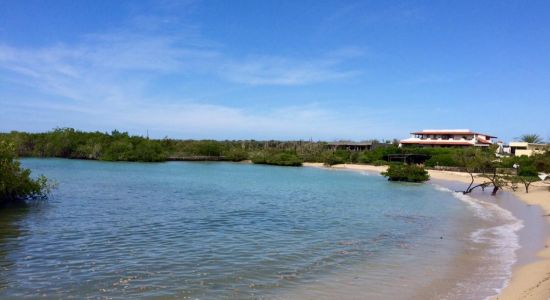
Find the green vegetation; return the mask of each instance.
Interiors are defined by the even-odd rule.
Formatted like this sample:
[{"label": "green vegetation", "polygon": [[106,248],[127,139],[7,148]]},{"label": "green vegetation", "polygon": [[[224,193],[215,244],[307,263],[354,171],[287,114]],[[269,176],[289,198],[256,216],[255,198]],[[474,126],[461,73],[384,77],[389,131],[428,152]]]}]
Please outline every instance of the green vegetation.
[{"label": "green vegetation", "polygon": [[528,194],[530,185],[534,182],[541,181],[537,174],[540,172],[550,172],[550,152],[546,152],[545,154],[541,154],[530,157],[525,156],[515,157],[511,157],[504,159],[501,164],[506,167],[512,167],[515,165],[517,168],[517,174],[509,179],[511,188],[515,190],[516,185],[520,183],[524,186],[526,194],[527,192]]},{"label": "green vegetation", "polygon": [[[497,191],[507,186],[515,190],[518,183],[522,183],[525,187],[525,191],[529,192],[529,186],[534,182],[540,181],[539,177],[537,176],[539,172],[550,172],[550,152],[534,155],[530,157],[524,156],[516,157],[496,158],[492,152],[474,148],[468,148],[460,151],[455,154],[455,159],[463,169],[471,175],[471,181],[468,187],[462,192],[466,194],[471,192],[478,187],[485,188],[489,186],[493,187],[492,194],[495,195]],[[474,185],[474,176],[484,179],[482,183]],[[517,168],[515,171],[514,166]]]},{"label": "green vegetation", "polygon": [[370,164],[376,161],[380,162],[382,161],[386,161],[386,159],[387,155],[392,154],[401,154],[403,150],[402,148],[398,148],[396,145],[391,145],[393,146],[375,148],[373,150],[361,153],[358,158],[358,162],[368,164]]},{"label": "green vegetation", "polygon": [[277,152],[273,153],[272,151],[260,151],[253,154],[251,158],[252,162],[256,164],[265,164],[283,166],[302,166],[303,160],[296,155],[298,154],[291,152]]},{"label": "green vegetation", "polygon": [[357,158],[358,154],[356,153],[351,153],[350,151],[340,150],[335,150],[337,151],[325,152],[323,156],[322,161],[326,166],[330,166],[338,164],[351,163],[357,162]]},{"label": "green vegetation", "polygon": [[136,161],[153,162],[166,160],[166,153],[159,141],[154,141],[140,137],[134,136],[129,136],[128,133],[122,133],[116,130],[109,134],[97,132],[83,132],[68,128],[56,129],[50,132],[33,134],[31,133],[13,132],[1,135],[0,139],[9,141],[15,144],[17,148],[18,155],[24,157],[56,157],[100,160],[113,161]]},{"label": "green vegetation", "polygon": [[425,163],[425,167],[445,166],[458,167],[459,163],[454,160],[454,154],[460,151],[460,149],[452,148],[426,148],[408,147],[400,148],[395,145],[377,148],[371,151],[361,153],[357,160],[359,163],[372,164],[383,164],[384,161],[387,164],[387,156],[391,154],[422,154],[431,157]]},{"label": "green vegetation", "polygon": [[510,186],[514,191],[516,190],[519,183],[523,184],[526,193],[529,193],[529,188],[532,183],[540,181],[539,177],[537,176],[512,176],[510,179]]},{"label": "green vegetation", "polygon": [[527,156],[514,156],[502,158],[501,161],[500,166],[506,168],[511,168],[515,165],[518,166],[519,164],[518,172],[523,174],[528,175],[528,173],[534,174],[536,172],[541,172],[550,173],[550,152],[546,152],[543,154],[537,154],[529,157]]},{"label": "green vegetation", "polygon": [[110,133],[94,132],[84,132],[68,128],[60,128],[44,133],[37,133],[13,132],[0,134],[0,140],[8,141],[16,145],[18,155],[22,157],[52,157],[115,161],[161,162],[168,160],[207,160],[236,161],[251,160],[256,163],[290,166],[300,165],[304,162],[321,162],[332,156],[338,157],[338,161],[357,162],[358,153],[354,153],[350,151],[331,151],[325,142],[295,141],[258,141],[252,140],[234,141],[196,140],[150,139],[139,136],[132,136],[127,133],[115,130]]},{"label": "green vegetation", "polygon": [[422,167],[417,165],[411,164],[395,164],[389,166],[386,172],[381,173],[383,176],[388,177],[388,180],[393,181],[418,182],[423,182],[429,180],[429,175],[427,171]]},{"label": "green vegetation", "polygon": [[373,141],[373,149],[361,152],[345,150],[333,150],[324,142],[300,141],[276,141],[230,140],[223,141],[203,140],[150,139],[142,136],[132,136],[127,133],[115,130],[110,133],[94,132],[84,132],[68,128],[60,128],[44,133],[30,133],[20,132],[0,133],[0,141],[14,144],[18,157],[55,157],[115,161],[161,162],[168,160],[202,160],[235,161],[250,160],[255,163],[288,166],[298,166],[305,162],[321,162],[327,165],[347,163],[359,163],[377,165],[389,165],[399,163],[387,161],[390,154],[421,154],[429,157],[424,164],[425,168],[444,167],[455,167],[477,173],[484,172],[486,176],[499,168],[512,168],[513,164],[520,165],[518,176],[533,177],[534,172],[550,172],[550,152],[531,156],[496,158],[492,147],[482,149],[476,148],[421,148],[409,147],[399,148],[396,143],[390,144],[383,144]]},{"label": "green vegetation", "polygon": [[38,199],[45,198],[49,192],[51,187],[47,179],[43,175],[35,179],[30,178],[31,171],[28,169],[21,168],[16,156],[15,147],[13,144],[4,141],[0,141],[0,207],[12,204],[16,204],[23,203],[27,200]]}]

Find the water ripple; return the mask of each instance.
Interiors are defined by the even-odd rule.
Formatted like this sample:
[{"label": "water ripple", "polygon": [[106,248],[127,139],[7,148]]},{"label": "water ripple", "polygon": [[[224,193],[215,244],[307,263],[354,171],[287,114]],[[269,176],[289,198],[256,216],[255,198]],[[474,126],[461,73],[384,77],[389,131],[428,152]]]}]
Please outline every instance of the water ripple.
[{"label": "water ripple", "polygon": [[105,298],[109,299],[164,297],[209,299],[214,298],[261,298],[275,291],[314,281],[329,273],[343,271],[359,263],[378,260],[423,244],[419,241],[436,227],[443,228],[450,225],[444,215],[461,213],[457,204],[451,201],[440,201],[442,196],[426,186],[406,187],[391,185],[377,177],[348,172],[329,172],[313,169],[291,169],[235,164],[166,163],[160,164],[109,163],[65,160],[24,160],[26,166],[59,182],[59,187],[52,201],[43,207],[31,208],[25,212],[14,213],[0,222],[0,297]]}]

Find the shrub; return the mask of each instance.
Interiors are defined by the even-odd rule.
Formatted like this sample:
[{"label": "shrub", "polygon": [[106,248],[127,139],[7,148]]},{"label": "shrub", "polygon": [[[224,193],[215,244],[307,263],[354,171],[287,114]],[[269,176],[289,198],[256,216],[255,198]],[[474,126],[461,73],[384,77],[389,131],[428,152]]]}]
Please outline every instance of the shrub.
[{"label": "shrub", "polygon": [[427,171],[423,167],[415,165],[390,165],[386,172],[381,173],[383,176],[388,177],[388,180],[393,181],[420,182],[423,182],[429,180],[429,175]]},{"label": "shrub", "polygon": [[13,203],[23,203],[27,200],[42,198],[45,198],[49,192],[51,186],[43,175],[36,179],[32,179],[30,176],[31,170],[22,168],[16,158],[16,154],[15,146],[4,141],[0,141],[0,206],[2,206]]},{"label": "shrub", "polygon": [[546,151],[545,153],[541,154],[534,155],[532,158],[533,160],[533,164],[535,167],[537,171],[542,172],[550,173],[550,151]]},{"label": "shrub", "polygon": [[323,159],[322,161],[326,166],[330,166],[338,164],[342,164],[345,163],[345,159],[340,156],[336,155],[337,154],[330,152],[328,152],[323,155]]},{"label": "shrub", "polygon": [[523,172],[522,169],[526,172],[530,172],[531,175],[524,175],[527,176],[536,176],[535,172],[550,172],[550,152],[548,151],[542,154],[538,154],[531,156],[515,156],[503,158],[500,164],[501,167],[507,168],[511,168],[515,165],[519,165],[519,172]]},{"label": "shrub", "polygon": [[100,158],[101,160],[112,161],[126,161],[130,160],[130,156],[134,150],[134,147],[132,143],[126,140],[117,140],[109,145]]},{"label": "shrub", "polygon": [[358,156],[357,161],[361,163],[365,163],[368,164],[372,163],[376,161],[384,160],[384,156],[385,157],[389,154],[398,154],[403,152],[403,149],[396,146],[388,146],[386,147],[380,147],[369,151],[363,152]]},{"label": "shrub", "polygon": [[427,167],[443,166],[454,167],[458,166],[458,163],[453,159],[453,155],[451,154],[434,154],[430,159],[426,160],[425,165]]},{"label": "shrub", "polygon": [[158,162],[166,160],[166,156],[161,146],[157,143],[153,142],[149,140],[143,140],[138,142],[134,150],[128,157],[130,161],[151,162]]},{"label": "shrub", "polygon": [[506,157],[501,159],[500,166],[504,168],[511,168],[515,165],[519,165],[521,167],[533,166],[534,161],[533,157],[523,156],[509,156],[511,157]]},{"label": "shrub", "polygon": [[303,162],[301,158],[300,158],[295,154],[283,152],[284,153],[279,153],[275,155],[270,159],[266,161],[270,164],[284,166],[301,166]]},{"label": "shrub", "polygon": [[322,162],[326,165],[344,164],[345,163],[356,162],[359,154],[346,150],[338,150],[334,151],[329,151],[324,153],[323,156],[323,160]]},{"label": "shrub", "polygon": [[533,166],[527,166],[523,167],[521,165],[518,169],[518,173],[517,174],[518,176],[531,177],[537,177],[538,175],[538,173],[535,167]]},{"label": "shrub", "polygon": [[225,160],[236,162],[243,161],[248,159],[248,154],[246,151],[239,149],[232,149],[230,150],[224,154],[225,158]]},{"label": "shrub", "polygon": [[267,155],[265,151],[258,151],[251,153],[249,156],[250,160],[255,164],[266,164],[266,157]]},{"label": "shrub", "polygon": [[290,152],[275,152],[259,151],[250,156],[253,163],[258,164],[264,164],[284,166],[302,166],[303,160],[294,153]]},{"label": "shrub", "polygon": [[360,154],[357,152],[352,152],[350,156],[349,157],[349,158],[351,162],[351,163],[355,163],[359,162],[359,158]]}]

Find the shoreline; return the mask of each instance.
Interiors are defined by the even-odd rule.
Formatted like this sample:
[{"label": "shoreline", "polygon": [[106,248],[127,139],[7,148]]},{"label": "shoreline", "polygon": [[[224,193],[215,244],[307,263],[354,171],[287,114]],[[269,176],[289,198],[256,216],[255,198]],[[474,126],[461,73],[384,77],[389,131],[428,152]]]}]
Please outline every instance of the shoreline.
[{"label": "shoreline", "polygon": [[[538,249],[533,261],[523,265],[516,262],[512,267],[512,274],[506,285],[498,294],[490,299],[499,300],[526,299],[550,299],[550,235],[546,234],[538,237],[545,248]],[[525,193],[524,189],[518,189],[517,191],[505,190],[503,192],[508,192],[527,205],[534,205],[539,206],[546,216],[550,215],[550,193],[547,186],[533,183],[529,193]],[[387,166],[381,166],[350,164],[341,164],[327,167],[320,163],[304,163],[303,166],[308,167],[323,168],[331,170],[342,170],[363,171],[380,173],[386,170]],[[470,183],[470,177],[467,173],[433,170],[428,170],[431,179],[466,183]],[[550,216],[545,223],[550,224]]]}]

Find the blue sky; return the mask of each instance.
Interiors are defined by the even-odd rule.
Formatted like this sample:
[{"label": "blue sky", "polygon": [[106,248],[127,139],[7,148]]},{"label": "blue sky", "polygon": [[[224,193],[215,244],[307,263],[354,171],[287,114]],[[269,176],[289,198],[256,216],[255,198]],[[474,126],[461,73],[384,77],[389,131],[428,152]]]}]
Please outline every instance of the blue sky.
[{"label": "blue sky", "polygon": [[537,133],[550,140],[550,22],[548,1],[147,1],[26,1],[0,0],[0,131],[21,130],[36,132],[59,127],[106,131],[117,129],[157,137],[233,139],[309,139],[318,140],[388,138],[403,138],[415,130],[441,128],[467,128],[495,135],[507,141],[524,133]]}]

